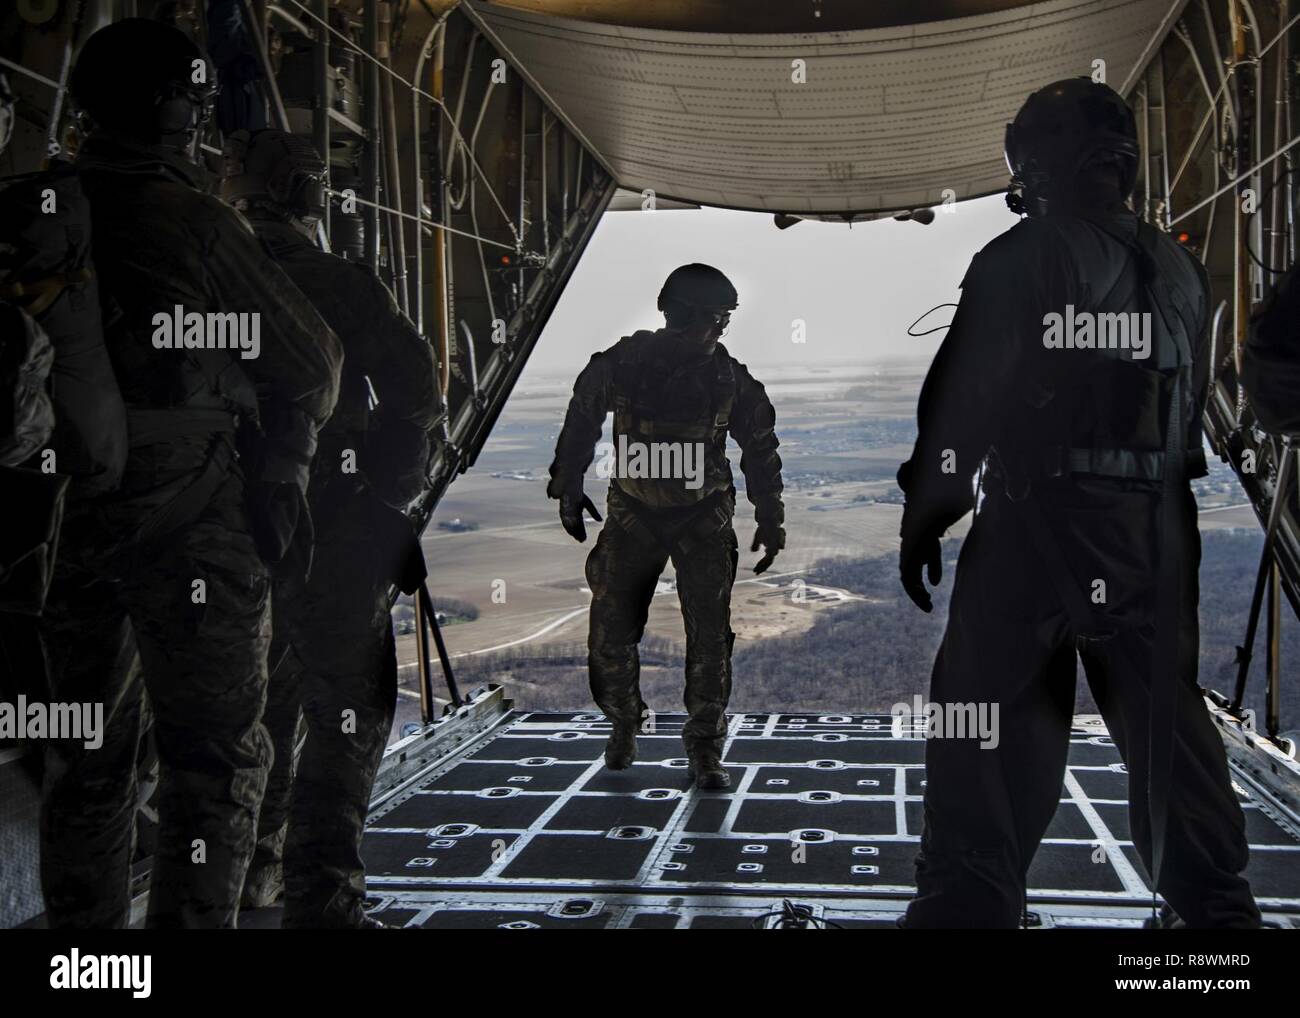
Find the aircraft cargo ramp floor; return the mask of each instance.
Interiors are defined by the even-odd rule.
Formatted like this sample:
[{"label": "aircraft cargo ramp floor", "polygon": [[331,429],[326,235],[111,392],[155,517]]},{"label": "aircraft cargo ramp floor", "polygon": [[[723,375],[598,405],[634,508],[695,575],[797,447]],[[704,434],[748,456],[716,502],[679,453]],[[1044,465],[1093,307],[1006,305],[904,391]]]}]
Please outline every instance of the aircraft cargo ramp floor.
[{"label": "aircraft cargo ramp floor", "polygon": [[[891,927],[910,896],[922,817],[924,739],[892,737],[889,715],[733,714],[725,759],[734,783],[729,794],[688,789],[680,733],[683,715],[657,715],[654,734],[640,735],[638,762],[622,773],[606,770],[601,753],[610,727],[599,712],[528,713],[512,711],[495,686],[425,731],[441,730],[421,748],[415,735],[390,749],[364,845],[373,916],[393,924],[442,928],[745,928],[777,925],[784,899],[809,907],[816,918],[841,927]],[[1125,772],[1099,718],[1076,717],[1061,803],[1029,874],[1031,924],[1042,928],[1137,926],[1150,912],[1150,891],[1129,835]],[[1238,782],[1251,845],[1250,879],[1263,910],[1283,927],[1300,926],[1300,846],[1287,820]]]}]

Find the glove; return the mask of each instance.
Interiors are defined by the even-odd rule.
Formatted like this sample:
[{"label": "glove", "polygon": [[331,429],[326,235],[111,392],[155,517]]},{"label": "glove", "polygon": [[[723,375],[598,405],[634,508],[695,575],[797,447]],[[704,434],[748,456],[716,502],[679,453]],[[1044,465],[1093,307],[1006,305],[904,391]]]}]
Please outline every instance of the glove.
[{"label": "glove", "polygon": [[279,565],[291,547],[301,518],[306,516],[305,500],[299,486],[293,483],[255,480],[248,483],[247,494],[250,521],[256,546],[264,562],[271,568]]},{"label": "glove", "polygon": [[901,583],[909,598],[924,612],[929,613],[933,610],[933,603],[922,576],[924,568],[931,586],[938,586],[942,577],[942,554],[940,538],[947,527],[931,525],[917,528],[910,525],[908,514],[905,509],[899,563]]},{"label": "glove", "polygon": [[785,532],[783,528],[773,523],[767,523],[759,522],[751,547],[751,552],[757,552],[761,545],[765,553],[753,569],[755,574],[761,574],[771,565],[779,553],[785,546]]},{"label": "glove", "polygon": [[583,516],[584,509],[598,523],[603,519],[586,493],[579,493],[561,495],[559,511],[561,524],[566,532],[579,542],[585,542],[587,536]]}]

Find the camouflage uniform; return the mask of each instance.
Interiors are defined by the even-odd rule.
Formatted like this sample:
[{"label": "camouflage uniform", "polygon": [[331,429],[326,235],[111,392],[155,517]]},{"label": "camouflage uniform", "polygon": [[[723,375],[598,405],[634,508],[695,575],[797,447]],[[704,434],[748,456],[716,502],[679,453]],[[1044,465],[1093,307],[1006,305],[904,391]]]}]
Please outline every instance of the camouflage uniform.
[{"label": "camouflage uniform", "polygon": [[[171,149],[127,140],[102,131],[83,142],[77,161],[92,208],[95,257],[106,314],[106,341],[127,407],[131,447],[120,490],[110,502],[92,503],[64,525],[65,549],[45,616],[54,700],[105,702],[104,744],[94,751],[72,742],[50,743],[42,816],[42,876],[50,922],[56,926],[120,926],[129,917],[128,878],[136,803],[134,770],[141,730],[141,699],[147,689],[161,765],[158,841],[154,855],[148,922],[156,927],[233,926],[271,751],[261,718],[266,692],[266,656],[270,637],[267,570],[252,539],[244,473],[234,451],[236,419],[262,418],[266,434],[259,481],[304,485],[317,429],[336,403],[341,354],[336,338],[260,247],[239,214],[200,190],[202,172]],[[247,360],[228,350],[154,349],[152,317],[179,304],[188,312],[260,312],[261,356]],[[130,666],[132,634],[139,650],[143,676]]]},{"label": "camouflage uniform", "polygon": [[[396,663],[388,597],[406,554],[413,550],[414,535],[400,510],[424,488],[428,459],[428,430],[440,416],[441,401],[431,347],[399,313],[390,293],[368,269],[318,250],[292,225],[254,214],[253,225],[262,243],[340,337],[346,354],[338,407],[322,434],[309,495],[316,531],[316,550],[305,590],[276,584],[274,661],[284,660],[273,675],[266,717],[277,757],[260,818],[258,849],[249,880],[278,864],[282,845],[286,894],[284,922],[287,926],[356,925],[366,887],[360,845],[374,778],[391,728],[396,698]],[[293,757],[301,707],[308,735],[294,774]],[[368,410],[367,378],[378,396],[378,413]],[[354,455],[357,471],[345,473],[345,462]]]},{"label": "camouflage uniform", "polygon": [[[55,355],[44,328],[18,306],[0,300],[0,385],[4,389],[3,418],[0,422],[0,495],[6,503],[6,533],[0,544],[0,702],[15,703],[21,694],[31,701],[48,701],[44,662],[36,616],[45,595],[62,515],[67,478],[42,476],[38,471],[17,468],[46,443],[53,429],[54,414],[45,384]],[[0,737],[0,750],[19,743]]]},{"label": "camouflage uniform", "polygon": [[[0,482],[11,507],[1,560],[17,569],[6,569],[0,597],[8,607],[39,611],[36,577],[49,584],[64,507],[112,490],[120,483],[127,448],[126,415],[104,343],[97,283],[90,260],[90,208],[73,165],[57,160],[49,169],[0,180],[0,312],[5,316],[0,331],[6,345],[26,342],[31,348],[21,376],[25,384],[13,400],[13,434],[0,437],[0,463],[21,469],[1,471]],[[36,700],[49,699],[36,616],[15,611],[5,621],[5,653],[0,654],[0,699],[22,692]],[[44,554],[31,555],[35,541],[46,539]],[[6,351],[4,367],[16,366],[14,357]],[[6,376],[6,395],[14,390]]]},{"label": "camouflage uniform", "polygon": [[640,694],[638,648],[658,577],[670,558],[674,564],[686,635],[685,704],[689,717],[682,734],[689,755],[697,751],[720,758],[726,731],[725,713],[731,687],[730,595],[739,555],[733,525],[735,492],[725,444],[728,433],[740,444],[747,494],[759,523],[779,527],[783,520],[781,468],[773,407],[763,388],[720,344],[690,348],[676,330],[640,331],[595,356],[577,380],[551,468],[550,497],[579,494],[607,413],[615,412],[614,440],[703,442],[704,456],[702,485],[689,489],[682,478],[612,478],[608,495],[609,517],[585,566],[592,597],[589,637],[589,674],[593,698],[608,718],[624,725],[638,726],[644,705]]}]

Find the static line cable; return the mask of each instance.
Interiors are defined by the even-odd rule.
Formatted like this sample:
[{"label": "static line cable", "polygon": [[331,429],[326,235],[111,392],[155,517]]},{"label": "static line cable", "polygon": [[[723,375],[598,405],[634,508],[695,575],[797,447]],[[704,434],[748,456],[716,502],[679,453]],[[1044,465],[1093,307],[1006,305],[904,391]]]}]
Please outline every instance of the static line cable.
[{"label": "static line cable", "polygon": [[[1192,153],[1209,121],[1217,111],[1218,103],[1239,64],[1260,65],[1264,56],[1280,41],[1288,30],[1300,20],[1300,13],[1289,20],[1254,57],[1250,57],[1228,67],[1225,77],[1218,89],[1210,96],[1210,108],[1201,123],[1192,142],[1192,146],[1179,169],[1171,186],[1172,191],[1191,157]],[[1193,57],[1196,57],[1189,35],[1183,30],[1176,27],[1174,33],[1185,43]],[[1203,75],[1199,60],[1196,60],[1197,72]],[[1205,90],[1209,91],[1207,83]],[[1255,32],[1258,41],[1257,29]]]},{"label": "static line cable", "polygon": [[336,36],[349,48],[361,55],[413,91],[420,91],[417,87],[377,58],[358,45],[344,33],[335,28],[319,17],[299,0],[289,0],[309,18],[318,23],[330,33]]},{"label": "static line cable", "polygon": [[[435,100],[436,105],[446,119],[452,129],[463,167],[466,160],[473,165],[478,177],[489,193],[510,231],[518,243],[522,242],[511,218],[462,133],[459,126],[452,117],[444,102],[440,100]],[[462,185],[461,203],[463,204],[465,196],[465,189]],[[463,171],[464,176],[469,177],[468,171]],[[419,92],[423,95],[428,93]]]},{"label": "static line cable", "polygon": [[1217,199],[1243,182],[1254,176],[1277,159],[1300,143],[1300,135],[1297,135],[1270,155],[1249,169],[1245,171],[1184,212],[1170,220],[1171,227]]},{"label": "static line cable", "polygon": [[[1272,162],[1300,142],[1300,137],[1296,137],[1251,169],[1217,190],[1208,197],[1170,221],[1170,227],[1202,208],[1212,200],[1216,199]],[[1197,131],[1192,144],[1196,146],[1209,120],[1217,112],[1218,103],[1235,71],[1237,64],[1228,67],[1226,76],[1211,101],[1210,108]],[[1289,20],[1256,55],[1239,62],[1243,64],[1258,65],[1265,54],[1282,39],[1287,31],[1300,20],[1300,13]],[[1176,184],[1191,155],[1190,149],[1171,188]]]},{"label": "static line cable", "polygon": [[274,14],[280,17],[299,31],[305,36],[312,38],[313,33],[308,25],[298,19],[276,3],[269,3],[267,6],[268,15]]},{"label": "static line cable", "polygon": [[1268,43],[1261,48],[1257,57],[1262,58],[1275,45],[1279,42],[1288,30],[1300,20],[1300,14],[1297,14],[1288,20]]},{"label": "static line cable", "polygon": [[380,203],[375,203],[354,194],[345,195],[340,191],[326,187],[326,192],[332,196],[350,199],[361,205],[372,207],[424,225],[476,240],[481,243],[496,246],[512,252],[517,250],[516,246],[484,237],[465,231],[407,212],[398,210]]},{"label": "static line cable", "polygon": [[[1243,246],[1251,260],[1260,268],[1271,275],[1280,275],[1286,272],[1286,268],[1274,268],[1265,264],[1259,256],[1250,247],[1249,238],[1244,238]],[[1261,208],[1272,194],[1280,182],[1293,174],[1295,170],[1287,168],[1269,184],[1259,199],[1259,204]]]},{"label": "static line cable", "polygon": [[[346,47],[361,55],[400,82],[410,91],[423,97],[438,107],[447,119],[455,135],[463,142],[460,130],[441,99],[425,91],[396,72],[358,45],[345,34],[321,19],[299,0],[289,0],[307,16],[323,26],[327,32],[339,38]],[[510,216],[494,191],[489,180],[471,151],[467,155],[480,176],[511,231],[516,238],[517,243],[521,243]]]},{"label": "static line cable", "polygon": [[56,90],[61,88],[60,84],[56,81],[45,76],[25,66],[0,56],[0,66],[8,67],[16,72],[27,76]]},{"label": "static line cable", "polygon": [[923,332],[913,332],[912,330],[931,313],[941,308],[948,307],[955,308],[959,306],[955,303],[941,303],[929,309],[920,316],[908,327],[907,334],[912,337],[917,338],[923,337],[950,327],[951,322],[936,327]]},{"label": "static line cable", "polygon": [[[1192,158],[1199,150],[1206,128],[1214,118],[1216,112],[1219,93],[1215,93],[1211,88],[1198,55],[1188,34],[1180,28],[1176,28],[1174,33],[1186,46],[1208,100],[1208,109],[1186,151],[1169,187],[1170,196],[1176,188]],[[1216,172],[1216,185],[1218,175],[1219,163],[1217,158],[1212,161]]]}]

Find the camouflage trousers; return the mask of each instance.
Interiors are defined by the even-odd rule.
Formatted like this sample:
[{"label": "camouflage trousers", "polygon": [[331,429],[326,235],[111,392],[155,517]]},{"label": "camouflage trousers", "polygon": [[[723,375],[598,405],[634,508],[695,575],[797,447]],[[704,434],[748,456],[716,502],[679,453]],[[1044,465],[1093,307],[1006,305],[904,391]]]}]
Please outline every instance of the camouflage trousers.
[{"label": "camouflage trousers", "polygon": [[107,535],[130,533],[144,513],[128,503],[68,521],[43,624],[53,701],[103,703],[103,743],[96,749],[68,739],[48,742],[42,809],[42,882],[49,920],[54,927],[122,927],[129,920],[129,884],[137,806],[136,767],[147,695],[160,762],[159,813],[147,919],[151,927],[234,927],[245,871],[253,850],[256,815],[270,758],[269,740],[261,723],[267,680],[266,659],[270,638],[268,576],[254,546],[244,512],[242,479],[232,472],[198,518],[168,538],[167,547],[121,571],[90,564],[105,547]]},{"label": "camouflage trousers", "polygon": [[[276,633],[271,658],[282,661],[272,677],[265,720],[273,741],[276,756],[259,820],[255,872],[283,864],[285,891],[285,926],[346,926],[355,917],[365,894],[365,872],[360,850],[373,782],[392,726],[397,689],[395,649],[387,597],[390,581],[367,534],[333,525],[325,518],[320,524],[310,577],[305,589],[275,588],[273,615]],[[305,721],[306,740],[295,762],[300,717]]]},{"label": "camouflage trousers", "polygon": [[686,637],[685,706],[689,717],[682,731],[687,753],[722,754],[726,733],[726,710],[731,691],[731,657],[734,635],[730,627],[730,601],[738,560],[737,540],[730,522],[686,548],[678,541],[688,534],[697,515],[675,509],[653,514],[643,511],[623,526],[618,495],[611,489],[608,518],[586,563],[586,577],[592,593],[588,647],[589,680],[593,699],[607,717],[618,723],[639,725],[644,705],[639,687],[640,667],[638,644],[644,632],[657,581],[669,559],[673,562]]}]

